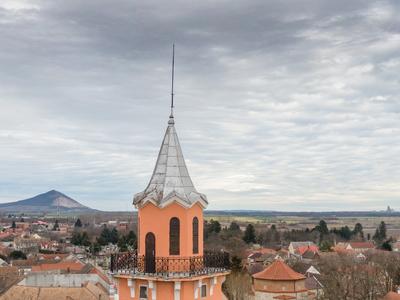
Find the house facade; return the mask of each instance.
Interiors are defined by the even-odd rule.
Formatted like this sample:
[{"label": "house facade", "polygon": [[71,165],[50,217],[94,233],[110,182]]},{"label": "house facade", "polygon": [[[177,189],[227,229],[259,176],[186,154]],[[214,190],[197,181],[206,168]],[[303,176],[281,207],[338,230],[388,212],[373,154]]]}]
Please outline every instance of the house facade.
[{"label": "house facade", "polygon": [[296,272],[292,269],[280,259],[276,259],[272,264],[262,271],[253,275],[252,274],[253,286],[254,300],[265,300],[288,299],[309,300],[316,299],[316,295],[314,291],[306,287],[306,276]]}]

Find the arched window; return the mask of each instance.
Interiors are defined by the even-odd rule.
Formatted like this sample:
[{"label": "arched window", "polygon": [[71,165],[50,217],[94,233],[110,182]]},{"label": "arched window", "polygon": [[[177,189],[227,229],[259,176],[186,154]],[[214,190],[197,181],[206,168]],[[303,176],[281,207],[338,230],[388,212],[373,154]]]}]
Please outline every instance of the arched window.
[{"label": "arched window", "polygon": [[169,241],[169,254],[172,255],[179,255],[180,253],[180,222],[178,218],[174,217],[175,218],[171,218],[170,222]]},{"label": "arched window", "polygon": [[193,240],[193,254],[198,254],[199,252],[199,225],[198,218],[194,216],[192,224]]}]

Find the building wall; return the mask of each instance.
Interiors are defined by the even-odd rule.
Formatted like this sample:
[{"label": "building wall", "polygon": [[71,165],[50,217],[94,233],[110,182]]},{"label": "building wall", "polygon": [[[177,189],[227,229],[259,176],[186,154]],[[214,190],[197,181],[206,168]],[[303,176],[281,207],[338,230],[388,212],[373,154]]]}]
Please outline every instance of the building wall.
[{"label": "building wall", "polygon": [[[175,281],[154,281],[151,285],[148,281],[140,279],[131,280],[131,286],[129,287],[127,278],[118,278],[118,288],[119,300],[139,300],[139,290],[141,285],[144,285],[148,287],[148,299],[169,300],[193,300],[197,299],[206,300],[217,300],[226,299],[222,292],[222,284],[225,280],[225,276],[218,276],[215,280],[212,278],[197,279],[192,281],[180,281],[179,298],[175,298]],[[195,287],[200,287],[199,282],[207,285],[207,297],[201,297],[200,288],[198,288],[197,293],[195,293]],[[135,296],[131,298],[131,287],[135,289]],[[213,286],[213,293],[211,296],[211,289],[212,283],[216,283]],[[153,298],[154,289],[157,297]],[[153,289],[150,287],[153,286]]]},{"label": "building wall", "polygon": [[256,291],[277,292],[295,292],[293,291],[301,292],[306,290],[305,285],[305,278],[304,280],[292,281],[278,281],[254,279],[254,288]]},{"label": "building wall", "polygon": [[62,274],[46,273],[35,272],[27,275],[25,279],[20,282],[19,285],[31,286],[42,287],[55,287],[59,286],[64,287],[81,287],[85,282],[100,283],[108,291],[110,287],[109,284],[104,281],[101,277],[96,274]]},{"label": "building wall", "polygon": [[156,256],[163,257],[169,256],[169,224],[171,218],[176,217],[180,220],[180,256],[193,256],[192,223],[193,218],[196,216],[199,221],[199,255],[202,255],[203,251],[203,211],[200,205],[196,204],[190,208],[185,208],[175,202],[166,207],[160,208],[150,203],[139,209],[138,215],[139,219],[139,246],[138,251],[140,256],[145,254],[145,237],[148,232],[153,232],[156,239]]},{"label": "building wall", "polygon": [[288,296],[297,297],[294,299],[299,300],[310,300],[313,298],[309,298],[307,292],[297,293],[270,293],[258,292],[256,291],[253,299],[256,300],[276,300],[276,298],[275,297],[283,295]]}]

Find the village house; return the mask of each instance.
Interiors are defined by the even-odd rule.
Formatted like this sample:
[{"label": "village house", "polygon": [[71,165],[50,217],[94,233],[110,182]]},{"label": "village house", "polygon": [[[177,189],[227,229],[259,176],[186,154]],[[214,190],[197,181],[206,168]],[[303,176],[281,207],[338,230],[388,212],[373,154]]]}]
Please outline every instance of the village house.
[{"label": "village house", "polygon": [[129,229],[129,223],[124,221],[122,221],[118,223],[117,230],[120,231],[128,231]]},{"label": "village house", "polygon": [[375,246],[373,242],[361,242],[356,241],[352,242],[343,242],[337,243],[335,247],[334,248],[335,251],[340,252],[340,251],[344,252],[348,251],[349,252],[354,252],[361,253],[369,251],[375,249]]},{"label": "village house", "polygon": [[[13,300],[18,299],[41,300],[68,299],[91,300],[109,300],[110,298],[108,291],[103,287],[90,281],[86,281],[82,283],[78,281],[75,274],[73,279],[69,278],[64,279],[62,282],[59,281],[55,283],[57,285],[52,284],[44,287],[42,286],[37,286],[33,283],[30,285],[23,281],[18,284],[13,286],[3,294],[0,296],[0,300]],[[76,282],[79,282],[79,285],[70,285]],[[55,275],[51,277],[55,279]],[[59,284],[63,282],[63,286]]]},{"label": "village house", "polygon": [[306,281],[307,277],[302,274],[296,272],[280,259],[277,259],[269,266],[264,270],[256,274],[252,275],[253,281],[254,300],[264,300],[287,299],[300,299],[305,300],[316,299],[316,294],[313,289],[309,290],[306,286]]},{"label": "village house", "polygon": [[278,255],[276,250],[269,248],[259,248],[261,249],[254,250],[247,252],[247,264],[250,265],[254,263],[260,262],[264,262],[264,260],[269,258],[270,257],[276,258],[274,257],[277,255]]},{"label": "village house", "polygon": [[291,242],[289,245],[288,250],[291,255],[300,255],[306,251],[309,250],[318,251],[319,249],[317,245],[314,242],[310,241],[304,241],[302,242]]},{"label": "village house", "polygon": [[32,234],[34,235],[23,235],[14,239],[13,246],[15,250],[19,250],[25,253],[26,254],[33,254],[38,253],[42,242],[47,241],[47,239],[44,239],[40,236],[36,234]]}]

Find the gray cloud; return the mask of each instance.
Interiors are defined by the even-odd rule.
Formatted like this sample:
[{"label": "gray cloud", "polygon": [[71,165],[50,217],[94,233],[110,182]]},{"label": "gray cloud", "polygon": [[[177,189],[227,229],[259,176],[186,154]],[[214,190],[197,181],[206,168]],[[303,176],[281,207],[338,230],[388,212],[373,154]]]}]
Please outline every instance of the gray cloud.
[{"label": "gray cloud", "polygon": [[130,1],[88,1],[4,0],[0,6],[0,142],[0,201],[8,201],[23,198],[55,187],[88,205],[104,209],[131,209],[131,196],[145,187],[153,167],[168,117],[171,42],[177,43],[176,96],[177,128],[189,169],[198,190],[207,194],[211,203],[210,208],[244,208],[274,210],[380,209],[388,205],[399,207],[400,157],[399,93],[400,49],[400,4],[396,1],[263,1],[205,1],[195,4],[185,1],[147,1],[141,4]]}]

